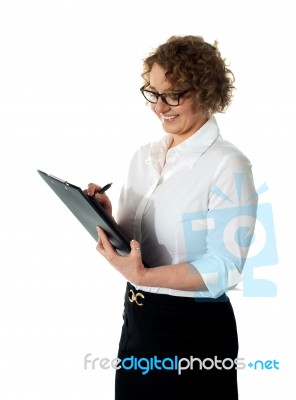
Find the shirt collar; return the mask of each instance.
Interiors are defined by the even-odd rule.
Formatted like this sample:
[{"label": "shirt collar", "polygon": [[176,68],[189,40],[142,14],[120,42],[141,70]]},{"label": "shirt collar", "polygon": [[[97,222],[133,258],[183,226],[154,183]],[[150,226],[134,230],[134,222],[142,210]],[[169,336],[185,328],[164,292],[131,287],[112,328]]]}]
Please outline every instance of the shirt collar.
[{"label": "shirt collar", "polygon": [[156,169],[160,170],[163,168],[165,161],[173,155],[181,158],[192,168],[201,156],[217,139],[220,135],[218,126],[215,117],[211,117],[198,131],[178,145],[168,150],[168,148],[172,140],[172,134],[166,134],[160,141],[151,143],[149,156],[146,162],[151,162]]}]

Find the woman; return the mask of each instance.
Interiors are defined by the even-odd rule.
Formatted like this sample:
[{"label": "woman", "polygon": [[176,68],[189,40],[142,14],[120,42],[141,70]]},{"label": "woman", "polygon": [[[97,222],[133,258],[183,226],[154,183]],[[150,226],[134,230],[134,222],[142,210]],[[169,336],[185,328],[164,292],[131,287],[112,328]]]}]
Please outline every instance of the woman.
[{"label": "woman", "polygon": [[[253,224],[256,208],[256,198],[250,162],[239,149],[221,138],[214,114],[225,111],[231,102],[234,78],[216,46],[206,43],[202,37],[187,36],[170,38],[145,59],[141,92],[160,121],[166,134],[158,142],[142,146],[131,160],[127,180],[121,192],[117,222],[132,238],[130,255],[119,256],[100,227],[97,249],[127,281],[123,327],[117,356],[124,361],[116,372],[116,400],[136,398],[147,399],[174,399],[204,396],[209,399],[238,399],[236,364],[238,349],[237,329],[232,307],[226,292],[234,288],[240,280],[252,233],[247,235],[241,225],[241,217]],[[96,195],[100,187],[91,183],[88,188],[89,195],[94,195],[111,212],[111,204],[106,195]],[[238,205],[247,204],[246,216]]]}]

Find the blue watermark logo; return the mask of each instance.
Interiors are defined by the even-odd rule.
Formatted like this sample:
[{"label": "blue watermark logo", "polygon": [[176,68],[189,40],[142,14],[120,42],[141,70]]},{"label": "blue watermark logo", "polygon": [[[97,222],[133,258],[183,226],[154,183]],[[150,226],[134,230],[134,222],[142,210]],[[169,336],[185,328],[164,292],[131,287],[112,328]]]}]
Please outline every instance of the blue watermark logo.
[{"label": "blue watermark logo", "polygon": [[[183,214],[183,225],[187,257],[203,273],[209,273],[216,274],[216,286],[224,288],[230,287],[232,278],[235,285],[239,280],[238,276],[243,270],[243,295],[247,297],[276,297],[277,289],[276,284],[270,280],[254,278],[254,273],[256,268],[278,264],[278,259],[272,209],[270,203],[257,204],[258,197],[269,189],[265,183],[254,193],[247,198],[243,198],[244,173],[238,173],[234,175],[236,191],[236,199],[231,198],[217,186],[212,187],[212,193],[221,198],[227,207],[188,213]],[[228,270],[228,282],[225,281],[225,266]]]},{"label": "blue watermark logo", "polygon": [[139,358],[132,355],[123,359],[117,358],[110,359],[105,357],[101,358],[97,357],[93,358],[91,353],[89,353],[84,356],[84,370],[95,370],[98,368],[105,370],[107,370],[111,368],[116,370],[123,369],[128,371],[133,370],[138,370],[142,375],[146,375],[152,371],[176,371],[179,376],[185,371],[194,369],[201,370],[210,370],[214,369],[219,370],[229,370],[233,369],[240,370],[244,370],[248,367],[254,370],[279,370],[279,362],[275,359],[261,360],[259,359],[255,361],[247,363],[244,358],[227,358],[221,359],[216,356],[212,357],[202,358],[191,356],[187,358],[175,356],[171,357],[160,358],[156,355],[149,358],[143,357]]},{"label": "blue watermark logo", "polygon": [[98,367],[105,370],[112,368],[117,370],[121,368],[128,371],[131,370],[139,370],[142,375],[146,375],[151,371],[177,371],[177,375],[181,375],[183,371],[196,369],[201,370],[210,370],[215,369],[219,370],[242,369],[247,368],[243,358],[238,358],[234,359],[230,358],[219,359],[216,355],[212,358],[200,358],[191,356],[188,358],[179,358],[178,356],[161,358],[154,356],[149,358],[143,357],[139,358],[134,356],[127,357],[123,359],[115,358],[111,360],[107,358],[91,358],[92,354],[89,353],[84,356],[84,369],[88,369],[89,365],[93,371]]},{"label": "blue watermark logo", "polygon": [[275,359],[269,360],[271,359],[265,360],[259,360],[261,359],[254,361],[247,364],[249,368],[253,369],[254,370],[274,370],[272,369],[278,370],[280,369],[279,365],[279,361],[278,361]]}]

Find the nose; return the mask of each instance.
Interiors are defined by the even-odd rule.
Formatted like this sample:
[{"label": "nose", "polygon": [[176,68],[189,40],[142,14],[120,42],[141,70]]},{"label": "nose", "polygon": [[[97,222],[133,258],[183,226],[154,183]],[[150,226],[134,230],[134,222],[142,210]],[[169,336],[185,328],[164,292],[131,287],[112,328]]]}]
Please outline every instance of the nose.
[{"label": "nose", "polygon": [[169,111],[171,107],[163,101],[161,97],[158,97],[157,103],[155,105],[155,109],[154,107],[155,112],[159,113],[163,113]]}]

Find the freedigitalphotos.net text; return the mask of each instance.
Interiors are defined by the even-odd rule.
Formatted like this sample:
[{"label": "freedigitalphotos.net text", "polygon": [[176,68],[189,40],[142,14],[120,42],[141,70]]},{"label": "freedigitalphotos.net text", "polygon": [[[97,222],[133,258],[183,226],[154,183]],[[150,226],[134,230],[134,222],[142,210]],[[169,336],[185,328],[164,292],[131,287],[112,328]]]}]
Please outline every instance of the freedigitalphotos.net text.
[{"label": "freedigitalphotos.net text", "polygon": [[142,371],[143,376],[147,374],[152,370],[165,370],[169,371],[176,370],[179,376],[183,371],[190,370],[197,368],[200,370],[210,370],[214,368],[220,370],[224,369],[229,370],[233,368],[240,369],[244,369],[246,365],[243,358],[230,359],[232,358],[219,359],[216,355],[214,358],[207,358],[201,359],[196,357],[190,356],[190,358],[180,358],[177,356],[160,359],[156,356],[149,358],[138,358],[133,356],[122,359],[118,358],[111,359],[107,358],[92,358],[92,353],[87,353],[84,358],[84,369],[97,369],[95,368],[107,369],[114,368],[112,369],[138,370]]}]

